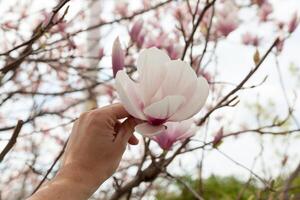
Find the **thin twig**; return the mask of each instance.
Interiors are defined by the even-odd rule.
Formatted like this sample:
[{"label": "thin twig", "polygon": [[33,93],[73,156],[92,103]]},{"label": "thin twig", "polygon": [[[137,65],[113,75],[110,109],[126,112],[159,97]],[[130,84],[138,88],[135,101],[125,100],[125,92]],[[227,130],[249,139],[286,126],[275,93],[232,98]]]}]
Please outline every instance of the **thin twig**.
[{"label": "thin twig", "polygon": [[198,19],[197,20],[197,21],[193,27],[193,29],[189,37],[186,41],[186,43],[184,47],[182,55],[181,60],[184,60],[187,50],[193,40],[194,36],[195,33],[206,12],[216,1],[217,0],[215,0],[211,1],[212,2],[206,4],[206,5],[202,11]]},{"label": "thin twig", "polygon": [[63,154],[65,150],[67,143],[67,141],[66,141],[62,149],[59,153],[57,157],[56,157],[54,161],[50,167],[47,171],[43,178],[34,190],[31,195],[33,195],[42,185],[47,179],[49,174],[51,173],[56,164],[59,160]]},{"label": "thin twig", "polygon": [[198,126],[202,125],[206,120],[213,112],[219,108],[224,106],[223,103],[229,98],[242,88],[244,85],[253,75],[260,67],[271,52],[274,47],[278,44],[279,40],[279,38],[277,38],[269,48],[262,58],[260,60],[256,66],[250,71],[240,83],[225,96],[217,103],[217,105],[208,112],[206,114],[198,123]]},{"label": "thin twig", "polygon": [[200,196],[200,194],[195,191],[190,185],[181,179],[177,177],[173,176],[173,175],[166,171],[165,172],[167,175],[168,176],[173,179],[174,179],[183,185],[186,189],[190,191],[197,200],[204,200],[204,198]]},{"label": "thin twig", "polygon": [[20,132],[23,125],[23,121],[21,120],[20,119],[17,123],[17,124],[11,137],[9,141],[5,147],[0,154],[0,163],[2,162],[4,158],[7,154],[13,147],[17,141],[17,138]]}]

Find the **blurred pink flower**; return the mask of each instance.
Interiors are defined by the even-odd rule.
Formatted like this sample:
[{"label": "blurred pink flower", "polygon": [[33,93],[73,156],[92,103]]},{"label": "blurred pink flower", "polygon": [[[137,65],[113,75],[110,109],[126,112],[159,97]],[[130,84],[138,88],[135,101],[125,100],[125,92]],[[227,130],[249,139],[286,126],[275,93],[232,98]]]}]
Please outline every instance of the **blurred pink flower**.
[{"label": "blurred pink flower", "polygon": [[147,48],[154,47],[155,47],[166,50],[166,51],[171,59],[179,59],[182,52],[182,47],[179,45],[177,44],[179,43],[176,39],[172,38],[173,39],[168,38],[168,35],[162,32],[158,37],[154,38],[148,38],[145,45]]},{"label": "blurred pink flower", "polygon": [[280,20],[277,24],[277,26],[279,30],[283,30],[284,26],[285,28],[285,23],[281,21]]},{"label": "blurred pink flower", "polygon": [[5,29],[16,29],[17,27],[17,26],[14,22],[10,21],[8,21],[4,23],[3,22],[2,27]]},{"label": "blurred pink flower", "polygon": [[213,81],[212,80],[212,77],[210,73],[206,71],[203,70],[203,69],[199,69],[201,70],[198,70],[198,76],[202,76],[209,82]]},{"label": "blurred pink flower", "polygon": [[288,32],[290,33],[294,32],[297,27],[299,23],[299,19],[297,13],[294,13],[294,14],[288,25]]},{"label": "blurred pink flower", "polygon": [[124,64],[125,56],[123,49],[122,50],[121,46],[118,36],[113,43],[112,54],[112,62],[113,76],[115,77],[118,71],[123,69],[124,68]]},{"label": "blurred pink flower", "polygon": [[214,148],[215,148],[221,144],[224,134],[223,128],[221,128],[214,137],[212,144]]},{"label": "blurred pink flower", "polygon": [[179,59],[181,54],[181,50],[179,46],[175,46],[174,44],[170,44],[170,45],[166,47],[167,52],[171,59]]},{"label": "blurred pink flower", "polygon": [[[66,34],[67,23],[65,21],[61,21],[61,22],[57,23],[61,19],[58,17],[58,15],[55,15],[54,18],[52,19],[53,23],[57,23],[57,24],[50,30],[50,33],[56,33],[58,32],[62,34],[65,36]],[[50,22],[52,16],[52,12],[50,13],[50,12],[46,12],[45,10],[44,11],[42,11],[42,14],[44,16],[44,20],[43,20],[43,26],[46,26]]]},{"label": "blurred pink flower", "polygon": [[232,19],[229,17],[227,18],[223,18],[219,19],[219,20],[216,27],[217,27],[217,32],[221,35],[226,37],[227,36],[232,32],[238,27],[238,23],[237,23],[236,19]]},{"label": "blurred pink flower", "polygon": [[280,39],[276,46],[276,48],[278,52],[282,52],[283,48],[284,48],[284,44],[285,40],[281,39]]},{"label": "blurred pink flower", "polygon": [[137,21],[136,21],[133,26],[129,33],[132,41],[135,42],[137,42],[139,38],[143,25],[143,20],[141,19]]},{"label": "blurred pink flower", "polygon": [[193,121],[194,120],[191,119],[180,122],[169,122],[165,123],[166,129],[161,132],[157,135],[152,137],[152,139],[156,141],[162,149],[166,150],[170,150],[174,144],[178,141],[183,141],[188,138],[192,137],[196,132],[196,127],[193,127]]},{"label": "blurred pink flower", "polygon": [[103,58],[104,54],[104,50],[101,46],[101,48],[99,48],[98,53],[98,58],[101,59]]},{"label": "blurred pink flower", "polygon": [[140,34],[139,37],[138,37],[136,42],[138,47],[141,48],[143,45],[145,40],[145,36],[142,34]]},{"label": "blurred pink flower", "polygon": [[251,0],[253,4],[258,4],[256,5],[261,6],[268,0]]},{"label": "blurred pink flower", "polygon": [[267,2],[265,2],[261,5],[259,9],[259,13],[258,14],[261,21],[267,21],[269,16],[273,11],[273,7],[270,3],[266,1]]},{"label": "blurred pink flower", "polygon": [[224,8],[218,12],[218,20],[216,24],[216,31],[220,36],[224,36],[226,37],[233,31],[238,27],[239,22],[236,9],[232,3],[224,3]]},{"label": "blurred pink flower", "polygon": [[243,35],[242,36],[242,40],[243,44],[248,45],[259,46],[260,40],[260,38],[258,36],[254,35],[252,35],[252,34],[248,32]]},{"label": "blurred pink flower", "polygon": [[115,9],[117,13],[121,15],[121,16],[125,16],[128,15],[128,3],[126,2],[117,2],[116,5]]},{"label": "blurred pink flower", "polygon": [[192,68],[186,62],[179,60],[171,60],[167,54],[162,50],[152,47],[141,52],[137,61],[137,69],[139,76],[137,82],[132,81],[128,76],[125,71],[119,71],[116,76],[116,82],[115,87],[124,106],[131,115],[139,119],[148,121],[136,126],[136,131],[141,133],[146,136],[152,136],[160,132],[165,129],[164,123],[168,121],[182,121],[190,118],[202,108],[207,98],[208,94],[209,86],[206,80],[202,76],[198,77]]}]

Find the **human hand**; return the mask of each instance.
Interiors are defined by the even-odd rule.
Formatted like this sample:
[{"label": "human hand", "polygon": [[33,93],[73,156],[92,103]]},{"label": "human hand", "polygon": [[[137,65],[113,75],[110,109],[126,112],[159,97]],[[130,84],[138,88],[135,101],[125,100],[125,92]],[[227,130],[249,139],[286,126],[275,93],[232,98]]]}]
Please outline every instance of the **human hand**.
[{"label": "human hand", "polygon": [[[48,189],[49,193],[39,195],[45,199],[59,199],[57,196],[49,198],[49,195],[58,195],[60,190],[59,185],[65,188],[69,188],[73,191],[67,192],[65,190],[63,195],[72,195],[65,197],[59,197],[62,199],[76,199],[84,199],[93,194],[94,191],[107,179],[114,173],[117,168],[128,143],[133,145],[138,144],[137,138],[133,135],[134,129],[137,123],[135,119],[130,116],[121,104],[115,104],[108,106],[83,113],[75,123],[73,127],[72,132],[65,151],[61,167],[56,177],[48,185]],[[51,186],[55,188],[56,194],[50,191]],[[122,124],[119,119],[127,118]],[[45,190],[41,190],[42,193],[47,193],[47,189]],[[37,200],[41,198],[33,198]]]}]

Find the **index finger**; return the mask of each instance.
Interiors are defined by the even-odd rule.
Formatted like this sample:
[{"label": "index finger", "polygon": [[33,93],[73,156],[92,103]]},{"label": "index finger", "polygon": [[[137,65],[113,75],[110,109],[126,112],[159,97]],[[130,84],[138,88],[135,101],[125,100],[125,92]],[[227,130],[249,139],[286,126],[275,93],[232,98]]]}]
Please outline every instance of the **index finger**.
[{"label": "index finger", "polygon": [[121,119],[132,116],[126,111],[126,110],[122,104],[119,103],[113,104],[108,107],[111,109],[111,113],[113,116],[114,117],[117,119]]}]

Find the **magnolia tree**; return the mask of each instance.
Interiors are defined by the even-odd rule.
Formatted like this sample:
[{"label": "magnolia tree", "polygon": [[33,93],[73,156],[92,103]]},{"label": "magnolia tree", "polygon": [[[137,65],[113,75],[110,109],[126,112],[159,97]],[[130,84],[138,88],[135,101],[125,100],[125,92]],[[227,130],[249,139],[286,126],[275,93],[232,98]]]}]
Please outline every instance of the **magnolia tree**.
[{"label": "magnolia tree", "polygon": [[[300,125],[297,119],[297,87],[292,96],[287,92],[281,73],[279,60],[284,51],[290,51],[284,46],[296,29],[299,22],[298,14],[292,9],[284,20],[275,16],[276,10],[271,0],[224,0],[108,1],[92,0],[86,1],[66,0],[43,2],[35,0],[27,1],[0,1],[1,28],[0,69],[0,187],[0,199],[23,199],[33,193],[43,184],[54,176],[58,168],[73,123],[79,116],[81,112],[120,101],[132,116],[143,121],[135,129],[140,139],[139,147],[128,147],[118,170],[94,195],[93,199],[153,199],[159,190],[175,190],[174,181],[178,182],[197,199],[202,199],[206,192],[203,186],[203,163],[208,156],[206,152],[218,151],[248,174],[241,197],[249,182],[254,182],[263,191],[267,191],[268,199],[276,196],[281,199],[292,199],[291,191],[294,187],[293,182],[300,173],[300,163],[290,158],[288,152],[279,155],[282,163],[277,169],[287,173],[280,174],[284,184],[276,185],[273,177],[256,172],[252,166],[245,166],[222,151],[222,147],[229,139],[242,137],[246,134],[259,135],[258,142],[269,136],[282,139],[288,143],[295,141],[300,129]],[[264,106],[254,100],[250,102],[242,102],[238,96],[263,86],[267,81],[267,77],[256,83],[248,81],[258,75],[268,60],[275,60],[274,69],[279,73],[281,90],[285,100],[279,113],[272,110],[276,105]],[[222,81],[222,63],[218,61],[218,54],[231,54],[218,47],[225,41],[234,41],[236,45],[245,46],[252,54],[245,63],[251,63],[248,73],[232,73],[239,82]],[[241,107],[247,108],[246,103],[251,103],[251,116],[233,122],[229,120],[231,113]],[[186,166],[194,166],[190,174],[199,181],[199,188],[193,188],[180,176],[184,175]],[[299,69],[294,65],[290,79],[296,79]],[[256,159],[262,156],[265,143],[261,143],[261,152]],[[237,61],[231,60],[232,65]],[[262,29],[262,33],[255,29]]]}]

